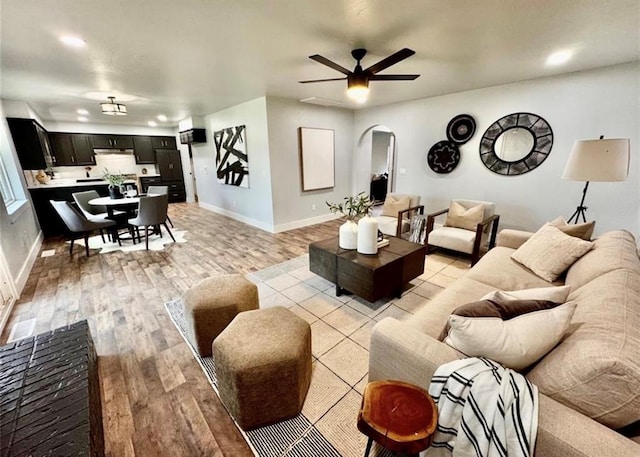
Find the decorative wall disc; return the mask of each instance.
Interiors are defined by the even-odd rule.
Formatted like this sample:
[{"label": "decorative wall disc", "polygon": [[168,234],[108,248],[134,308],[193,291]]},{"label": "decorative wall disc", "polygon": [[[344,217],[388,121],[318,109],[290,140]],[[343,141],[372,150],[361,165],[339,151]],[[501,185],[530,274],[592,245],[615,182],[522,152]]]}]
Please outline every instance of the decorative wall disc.
[{"label": "decorative wall disc", "polygon": [[434,172],[442,174],[449,173],[455,169],[460,160],[460,153],[456,144],[447,140],[442,140],[433,145],[430,149],[427,156],[427,161],[429,166]]},{"label": "decorative wall disc", "polygon": [[446,132],[447,138],[452,142],[458,145],[464,144],[470,140],[474,134],[476,129],[476,124],[474,118],[468,114],[461,114],[454,117],[448,124]]},{"label": "decorative wall disc", "polygon": [[547,158],[551,151],[553,143],[553,132],[546,120],[535,114],[523,112],[510,114],[499,119],[488,127],[480,141],[479,151],[482,162],[488,169],[497,174],[513,176],[526,173],[541,165]]}]

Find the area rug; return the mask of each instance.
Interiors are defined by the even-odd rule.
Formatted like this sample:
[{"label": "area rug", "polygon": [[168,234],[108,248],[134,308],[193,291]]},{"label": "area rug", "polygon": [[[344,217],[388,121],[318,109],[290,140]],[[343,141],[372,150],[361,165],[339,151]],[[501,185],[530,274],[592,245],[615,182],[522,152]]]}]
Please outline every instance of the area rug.
[{"label": "area rug", "polygon": [[[309,322],[312,334],[313,371],[311,383],[301,414],[292,419],[243,433],[256,455],[263,457],[288,456],[329,456],[358,457],[363,456],[367,438],[357,430],[356,423],[363,390],[367,383],[370,330],[377,321],[389,316],[404,320],[424,305],[443,288],[432,282],[453,281],[465,268],[455,265],[455,259],[428,261],[433,266],[421,276],[410,283],[400,299],[395,298],[385,299],[372,303],[351,295],[335,296],[335,285],[308,271],[308,256],[303,256],[246,276],[259,287],[260,307],[284,306]],[[168,313],[184,338],[185,334],[182,300],[176,299],[165,304]],[[185,338],[216,392],[217,384],[214,360],[210,357],[200,357]],[[370,455],[390,457],[396,455],[376,445]],[[451,276],[442,275],[443,270],[450,271]]]},{"label": "area rug", "polygon": [[[126,240],[122,241],[120,246],[117,242],[110,242],[105,233],[105,242],[102,241],[102,237],[98,235],[93,236],[88,239],[90,249],[100,249],[100,254],[104,254],[120,250],[124,252],[128,252],[145,250],[144,234],[141,242],[134,243],[130,240]],[[160,251],[164,250],[165,245],[173,243],[173,241],[167,232],[163,229],[162,237],[155,235],[149,235],[149,251]],[[187,231],[185,230],[172,229],[171,232],[174,236],[177,243],[184,243],[188,241],[185,238]],[[74,242],[74,253],[77,248],[76,246],[84,247],[85,244],[83,239],[79,239]]]}]

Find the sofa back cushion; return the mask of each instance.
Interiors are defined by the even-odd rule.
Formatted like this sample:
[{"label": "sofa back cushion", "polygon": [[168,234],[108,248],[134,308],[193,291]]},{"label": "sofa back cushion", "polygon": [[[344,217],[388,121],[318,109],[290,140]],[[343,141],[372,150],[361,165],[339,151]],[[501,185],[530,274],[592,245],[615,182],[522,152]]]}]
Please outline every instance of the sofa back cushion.
[{"label": "sofa back cushion", "polygon": [[574,291],[597,277],[601,276],[606,273],[621,268],[640,270],[640,259],[637,252],[636,241],[633,235],[625,230],[607,232],[593,241],[595,247],[579,259],[568,269],[566,276],[565,283],[571,286],[571,290]]},{"label": "sofa back cushion", "polygon": [[603,274],[571,292],[568,299],[578,303],[568,335],[560,344],[528,372],[527,377],[538,386],[541,392],[611,428],[616,429],[640,420],[640,269],[621,268]]}]

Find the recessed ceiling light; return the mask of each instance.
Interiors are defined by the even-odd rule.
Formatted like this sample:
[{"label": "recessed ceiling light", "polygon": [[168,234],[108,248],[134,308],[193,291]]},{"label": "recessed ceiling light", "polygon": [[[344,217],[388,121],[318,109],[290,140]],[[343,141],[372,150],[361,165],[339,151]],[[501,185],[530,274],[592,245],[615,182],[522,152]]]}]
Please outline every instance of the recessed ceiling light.
[{"label": "recessed ceiling light", "polygon": [[158,114],[157,119],[163,122],[166,122],[168,118],[166,117],[168,116],[163,115],[159,115]]},{"label": "recessed ceiling light", "polygon": [[88,118],[84,116],[79,116],[78,119],[78,121],[83,122],[88,122]]},{"label": "recessed ceiling light", "polygon": [[77,112],[79,114],[85,116],[83,115],[88,115],[89,113],[89,111],[85,109],[78,109]]},{"label": "recessed ceiling light", "polygon": [[86,46],[86,41],[79,37],[73,36],[62,36],[60,39],[61,42],[68,46],[73,47],[80,48]]},{"label": "recessed ceiling light", "polygon": [[148,121],[148,125],[152,127],[156,127],[157,125],[158,124],[154,121]]},{"label": "recessed ceiling light", "polygon": [[546,63],[549,66],[555,66],[564,64],[572,58],[573,54],[573,50],[562,50],[553,53],[548,56]]}]

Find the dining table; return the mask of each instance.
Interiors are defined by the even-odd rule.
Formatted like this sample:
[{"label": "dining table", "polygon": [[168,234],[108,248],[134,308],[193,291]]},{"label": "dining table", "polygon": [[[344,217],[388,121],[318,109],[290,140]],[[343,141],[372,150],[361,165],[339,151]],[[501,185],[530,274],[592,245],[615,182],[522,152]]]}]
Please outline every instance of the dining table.
[{"label": "dining table", "polygon": [[89,200],[89,205],[96,206],[104,206],[110,219],[114,217],[114,211],[118,210],[123,211],[132,215],[139,204],[140,197],[127,197],[116,199],[107,196],[105,197],[100,197]]}]

